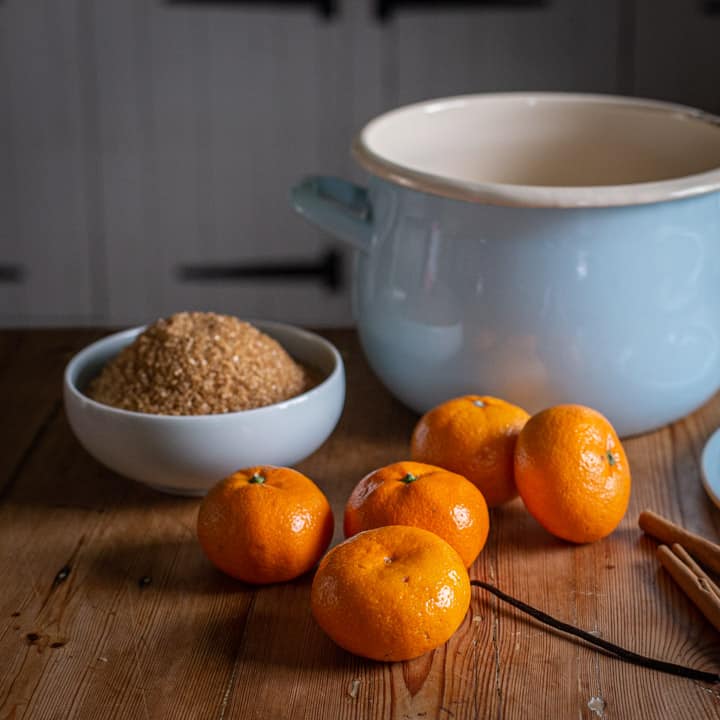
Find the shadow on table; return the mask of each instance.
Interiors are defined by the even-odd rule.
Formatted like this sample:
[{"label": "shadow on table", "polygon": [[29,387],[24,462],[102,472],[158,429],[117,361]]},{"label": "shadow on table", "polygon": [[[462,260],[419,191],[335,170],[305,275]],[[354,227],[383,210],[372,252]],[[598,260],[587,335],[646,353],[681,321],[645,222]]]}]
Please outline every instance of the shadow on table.
[{"label": "shadow on table", "polygon": [[310,595],[311,577],[304,577],[292,583],[265,587],[256,592],[243,637],[243,646],[239,655],[240,662],[251,666],[264,665],[279,666],[291,668],[302,668],[304,673],[330,669],[340,669],[352,662],[353,658],[339,648],[326,636],[313,619],[310,607]]},{"label": "shadow on table", "polygon": [[108,531],[99,546],[85,550],[86,555],[92,552],[89,570],[93,582],[107,588],[119,588],[126,585],[130,591],[139,595],[152,596],[158,593],[173,596],[176,603],[178,594],[185,598],[196,598],[200,596],[222,597],[232,595],[249,595],[255,591],[253,587],[229,577],[218,570],[206,559],[194,534],[194,528],[183,525],[177,527],[177,536],[171,526],[165,529],[162,537],[149,539],[142,537],[142,529],[136,529],[137,539],[128,540],[129,529],[120,527]]},{"label": "shadow on table", "polygon": [[198,499],[169,495],[153,490],[109,470],[92,458],[73,436],[63,412],[59,412],[35,442],[32,451],[21,463],[10,480],[4,500],[9,503],[38,507],[61,508],[106,512],[120,508],[128,509],[154,507],[166,509],[196,504]]},{"label": "shadow on table", "polygon": [[529,513],[520,498],[490,510],[490,528],[488,541],[482,554],[498,552],[503,555],[516,557],[524,561],[538,555],[543,555],[549,553],[562,553],[575,546],[557,538],[545,530]]},{"label": "shadow on table", "polygon": [[339,672],[365,662],[340,649],[322,632],[313,619],[310,608],[310,590],[312,575],[307,575],[293,582],[259,587],[254,587],[227,579],[220,584],[214,598],[205,597],[202,602],[186,603],[186,608],[176,604],[176,611],[166,618],[158,632],[170,643],[174,638],[196,636],[202,648],[193,650],[211,656],[220,653],[237,667],[237,674],[244,686],[259,687],[273,676],[263,669],[269,666],[300,670],[305,674],[335,672]]}]

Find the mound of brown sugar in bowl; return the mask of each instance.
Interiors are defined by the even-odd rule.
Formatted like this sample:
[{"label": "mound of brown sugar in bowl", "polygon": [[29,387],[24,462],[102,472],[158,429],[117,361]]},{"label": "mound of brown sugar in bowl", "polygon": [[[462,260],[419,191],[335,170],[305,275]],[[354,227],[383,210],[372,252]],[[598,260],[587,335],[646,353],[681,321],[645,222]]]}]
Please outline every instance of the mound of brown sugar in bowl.
[{"label": "mound of brown sugar in bowl", "polygon": [[96,401],[122,409],[153,414],[186,415],[215,414],[256,408],[288,399],[306,390],[310,384],[308,373],[274,340],[251,325],[234,317],[209,313],[193,312],[177,314],[152,324],[115,358],[106,365],[99,376],[90,384],[88,395]]}]

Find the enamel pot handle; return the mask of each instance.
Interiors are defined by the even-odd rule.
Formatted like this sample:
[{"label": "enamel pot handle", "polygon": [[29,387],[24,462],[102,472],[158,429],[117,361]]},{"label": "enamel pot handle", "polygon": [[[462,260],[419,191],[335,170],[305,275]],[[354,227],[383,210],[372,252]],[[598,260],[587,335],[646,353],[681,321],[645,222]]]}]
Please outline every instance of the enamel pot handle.
[{"label": "enamel pot handle", "polygon": [[326,176],[311,176],[303,180],[291,189],[292,205],[298,213],[319,227],[347,242],[362,252],[369,252],[373,233],[372,220],[372,210],[366,189],[339,178]]}]

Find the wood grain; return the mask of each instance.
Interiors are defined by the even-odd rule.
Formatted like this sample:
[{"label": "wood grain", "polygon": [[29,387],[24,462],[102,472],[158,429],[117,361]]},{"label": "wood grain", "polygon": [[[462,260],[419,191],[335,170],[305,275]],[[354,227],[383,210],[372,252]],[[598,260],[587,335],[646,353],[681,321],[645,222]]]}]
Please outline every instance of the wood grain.
[{"label": "wood grain", "polygon": [[[98,333],[56,331],[0,333],[0,394],[13,410],[0,416],[3,450],[0,456],[0,578],[0,719],[11,718],[419,718],[717,718],[720,714],[719,690],[627,665],[539,625],[476,588],[466,620],[446,646],[408,663],[381,664],[354,657],[336,647],[315,625],[308,609],[310,577],[257,590],[228,579],[208,566],[194,538],[197,501],[161,495],[111,473],[92,460],[73,439],[60,405],[60,376],[68,356]],[[577,548],[551,538],[516,501],[492,512],[490,541],[470,573],[547,612],[636,651],[707,670],[719,670],[720,650],[717,634],[661,570],[654,556],[656,545],[635,526],[640,509],[650,508],[709,538],[718,539],[720,516],[701,490],[697,462],[704,440],[720,422],[720,397],[684,421],[626,442],[634,480],[630,511],[618,530],[603,542]],[[388,396],[370,372],[352,331],[326,332],[342,351],[349,381],[346,408],[336,432],[322,448],[298,467],[316,480],[330,498],[336,518],[335,543],[341,539],[342,506],[356,481],[370,469],[404,457],[415,416]]]},{"label": "wood grain", "polygon": [[92,211],[86,171],[88,130],[81,75],[77,69],[83,65],[76,19],[81,3],[76,0],[60,3],[49,0],[33,0],[29,2],[5,2],[0,9],[0,91],[4,100],[0,121],[0,255],[4,262],[21,265],[25,273],[20,283],[0,283],[0,322],[18,324],[31,319],[37,324],[74,321],[87,323],[101,309],[97,306],[92,261],[96,249],[88,222]]},{"label": "wood grain", "polygon": [[429,12],[406,7],[399,10],[395,20],[387,26],[387,44],[392,48],[399,104],[459,94],[518,89],[593,92],[617,92],[619,51],[618,40],[620,3],[597,3],[574,0],[557,0],[542,7],[522,8],[477,6],[459,11],[451,6],[443,10],[440,4]]},{"label": "wood grain", "polygon": [[48,421],[60,409],[62,373],[65,365],[75,351],[100,335],[96,330],[76,331],[70,338],[65,331],[48,330],[29,333],[7,331],[0,333],[0,394],[3,404],[3,411],[0,415],[0,434],[3,450],[0,454],[0,493],[12,479],[20,462],[34,442],[38,440]]}]

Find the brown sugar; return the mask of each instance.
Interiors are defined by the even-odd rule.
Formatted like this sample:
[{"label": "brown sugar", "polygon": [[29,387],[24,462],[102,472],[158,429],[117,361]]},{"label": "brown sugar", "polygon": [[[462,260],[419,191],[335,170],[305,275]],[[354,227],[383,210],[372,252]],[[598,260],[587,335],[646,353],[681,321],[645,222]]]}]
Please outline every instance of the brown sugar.
[{"label": "brown sugar", "polygon": [[184,415],[218,414],[255,408],[286,400],[306,390],[311,384],[310,376],[277,342],[250,324],[230,316],[198,312],[184,312],[156,322],[144,331],[115,357],[90,384],[88,395],[96,401],[122,409],[153,414]]}]

